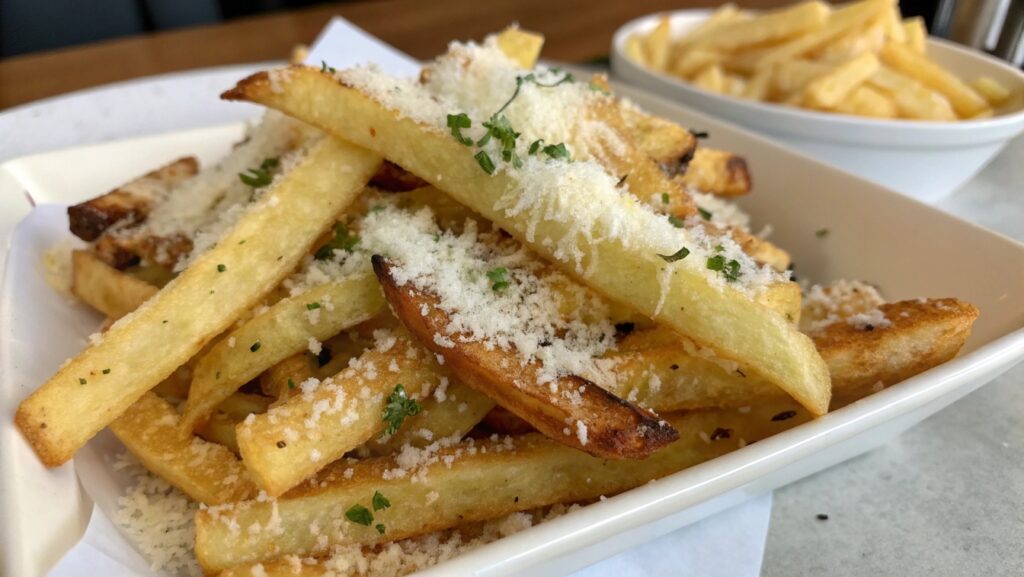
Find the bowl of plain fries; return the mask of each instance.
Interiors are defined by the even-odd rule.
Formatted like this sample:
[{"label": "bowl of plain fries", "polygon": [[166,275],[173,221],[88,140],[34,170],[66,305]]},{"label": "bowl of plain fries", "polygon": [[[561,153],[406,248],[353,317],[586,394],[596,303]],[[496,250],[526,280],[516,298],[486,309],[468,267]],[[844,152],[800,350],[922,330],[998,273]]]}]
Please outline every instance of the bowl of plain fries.
[{"label": "bowl of plain fries", "polygon": [[944,40],[928,37],[921,18],[902,19],[893,0],[866,0],[837,7],[813,0],[758,14],[725,5],[716,10],[686,10],[647,16],[624,25],[614,36],[612,56],[612,73],[619,79],[758,131],[813,156],[912,197],[932,202],[953,192],[992,159],[1009,141],[1024,130],[1024,74],[994,58]]}]

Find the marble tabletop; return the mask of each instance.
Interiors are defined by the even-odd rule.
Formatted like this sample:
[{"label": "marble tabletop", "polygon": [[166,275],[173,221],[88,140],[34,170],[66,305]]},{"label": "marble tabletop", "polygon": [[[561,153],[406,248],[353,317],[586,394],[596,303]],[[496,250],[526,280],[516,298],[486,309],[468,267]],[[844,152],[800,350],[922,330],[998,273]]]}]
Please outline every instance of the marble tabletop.
[{"label": "marble tabletop", "polygon": [[[1020,365],[879,449],[775,491],[773,508],[762,572],[763,577],[821,575],[836,577],[869,575],[915,577],[1024,575],[1024,392],[1024,365]],[[939,203],[941,209],[1024,242],[1024,136],[1013,141],[991,164],[955,194]]]}]

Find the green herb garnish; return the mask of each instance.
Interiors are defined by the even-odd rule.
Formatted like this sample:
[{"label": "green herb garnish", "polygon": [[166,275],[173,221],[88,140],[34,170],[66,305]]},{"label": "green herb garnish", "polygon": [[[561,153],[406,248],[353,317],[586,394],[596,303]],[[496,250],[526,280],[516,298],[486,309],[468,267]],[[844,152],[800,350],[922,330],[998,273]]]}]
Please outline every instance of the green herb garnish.
[{"label": "green herb garnish", "polygon": [[667,262],[672,263],[686,258],[690,254],[690,250],[686,247],[682,247],[679,251],[671,255],[666,255],[658,254],[658,256]]},{"label": "green herb garnish", "polygon": [[610,93],[605,87],[595,82],[591,81],[588,85],[590,89],[595,92],[598,92],[605,95],[609,95]]},{"label": "green herb garnish", "polygon": [[87,382],[85,378],[79,378],[79,381],[80,385],[84,385],[88,383]]},{"label": "green herb garnish", "polygon": [[685,224],[684,220],[679,218],[672,215],[668,215],[668,220],[674,227],[679,228],[684,228]]},{"label": "green herb garnish", "polygon": [[346,518],[355,523],[366,526],[370,526],[373,522],[373,515],[366,507],[356,504],[349,508],[345,513]]},{"label": "green herb garnish", "polygon": [[349,232],[346,226],[342,223],[336,223],[333,230],[333,238],[324,245],[319,248],[314,255],[315,260],[327,260],[333,257],[335,250],[343,250],[351,253],[360,240],[358,236]]},{"label": "green herb garnish", "polygon": [[663,192],[662,194],[661,192],[661,199],[663,204],[669,204],[671,200],[670,196],[667,192]]},{"label": "green herb garnish", "polygon": [[322,63],[321,72],[333,74],[336,72],[335,68],[328,66],[325,61],[322,60]]},{"label": "green herb garnish", "polygon": [[112,371],[111,370],[110,368],[106,368],[102,370],[102,374],[108,374]]},{"label": "green herb garnish", "polygon": [[259,168],[248,170],[239,174],[240,180],[247,185],[254,188],[260,188],[268,185],[273,181],[270,171],[278,167],[279,163],[278,159],[272,157],[264,160],[261,164]]},{"label": "green herb garnish", "polygon": [[297,387],[296,386],[292,378],[288,378],[287,383],[288,388],[290,389],[294,389]]},{"label": "green herb garnish", "polygon": [[480,150],[474,157],[477,161],[480,166],[488,175],[492,175],[495,171],[495,166],[489,155],[484,151]]},{"label": "green herb garnish", "polygon": [[818,238],[823,238],[829,235],[829,229],[825,228],[821,229],[820,229],[815,232],[815,236]]},{"label": "green herb garnish", "polygon": [[491,282],[491,288],[495,291],[500,291],[510,286],[510,282],[507,280],[506,275],[508,271],[505,267],[498,267],[486,272],[486,275]]},{"label": "green herb garnish", "polygon": [[390,501],[383,495],[379,491],[375,491],[375,492],[372,498],[372,506],[374,511],[380,511],[389,508],[391,505]]},{"label": "green herb garnish", "polygon": [[698,212],[703,219],[706,220],[710,221],[712,217],[712,213],[709,211],[705,209],[698,207]]},{"label": "green herb garnish", "polygon": [[321,308],[321,306],[319,302],[315,302],[313,303],[308,303],[306,306],[307,310],[311,311],[314,310]]},{"label": "green herb garnish", "polygon": [[741,265],[737,260],[733,259],[726,261],[725,256],[718,254],[707,259],[706,265],[708,269],[722,273],[729,282],[738,280],[741,275]]},{"label": "green herb garnish", "polygon": [[548,145],[543,147],[543,152],[553,159],[564,159],[571,162],[571,157],[569,151],[564,143],[560,143],[556,145]]},{"label": "green herb garnish", "polygon": [[382,524],[379,524],[375,525],[375,529],[379,532],[378,533],[382,535],[385,534],[386,529],[384,525]]},{"label": "green herb garnish", "polygon": [[227,269],[226,265],[222,264],[218,264],[217,267],[217,271],[220,272],[225,272]]},{"label": "green herb garnish", "polygon": [[464,145],[469,146],[474,142],[471,138],[462,135],[461,130],[471,128],[472,122],[468,115],[464,113],[455,115],[449,114],[447,117],[447,125],[451,130],[451,134],[458,141]]},{"label": "green herb garnish", "polygon": [[386,406],[382,414],[382,418],[387,424],[385,431],[386,434],[391,435],[398,431],[407,416],[412,416],[417,414],[421,411],[422,407],[416,400],[409,398],[402,384],[397,384],[387,400]]},{"label": "green herb garnish", "polygon": [[258,351],[261,347],[261,342],[259,341],[255,341],[250,347],[250,352],[254,352]]}]

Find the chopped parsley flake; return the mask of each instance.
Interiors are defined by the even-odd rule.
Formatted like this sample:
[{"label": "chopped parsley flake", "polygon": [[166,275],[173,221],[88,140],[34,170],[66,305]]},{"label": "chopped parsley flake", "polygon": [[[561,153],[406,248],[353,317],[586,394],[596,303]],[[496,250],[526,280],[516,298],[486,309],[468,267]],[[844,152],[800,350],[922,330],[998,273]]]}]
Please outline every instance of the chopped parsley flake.
[{"label": "chopped parsley flake", "polygon": [[312,302],[314,303],[309,303],[306,305],[306,309],[310,311],[315,310],[321,308],[321,306],[319,302]]},{"label": "chopped parsley flake", "polygon": [[670,196],[667,192],[663,192],[662,194],[661,192],[661,199],[663,204],[669,204],[671,200]]},{"label": "chopped parsley flake", "polygon": [[588,85],[591,90],[595,92],[598,92],[605,95],[610,95],[609,91],[602,85],[595,82],[591,81]]},{"label": "chopped parsley flake", "polygon": [[464,145],[469,146],[473,144],[473,140],[461,134],[461,130],[471,128],[472,122],[468,115],[464,113],[455,115],[449,114],[447,117],[447,125],[451,130],[451,134],[458,141]]},{"label": "chopped parsley flake", "polygon": [[707,259],[706,265],[708,269],[722,273],[728,281],[732,282],[738,280],[741,275],[741,265],[737,260],[731,259],[727,261],[723,255],[719,254]]},{"label": "chopped parsley flake", "polygon": [[705,209],[698,207],[698,212],[703,219],[709,221],[712,217],[712,213],[709,211]]},{"label": "chopped parsley flake", "polygon": [[261,188],[270,184],[272,180],[271,171],[279,166],[279,159],[271,157],[264,160],[261,164],[259,168],[248,170],[239,174],[240,180],[245,184],[254,188]]},{"label": "chopped parsley flake", "polygon": [[500,291],[510,286],[510,283],[506,277],[508,270],[504,267],[498,267],[487,272],[486,275],[491,282],[491,288],[495,291]]},{"label": "chopped parsley flake", "polygon": [[259,341],[255,341],[250,347],[250,352],[254,352],[258,351],[261,347],[261,342]]},{"label": "chopped parsley flake", "polygon": [[389,508],[391,505],[390,501],[383,495],[379,491],[375,491],[375,492],[372,498],[372,506],[374,511],[380,511]]},{"label": "chopped parsley flake", "polygon": [[327,260],[332,258],[335,250],[343,250],[351,253],[360,240],[358,235],[351,234],[343,223],[336,223],[333,230],[333,238],[318,249],[314,255],[315,260]]},{"label": "chopped parsley flake", "polygon": [[220,272],[225,272],[227,269],[226,265],[222,264],[218,264],[217,267],[217,271]]},{"label": "chopped parsley flake", "polygon": [[346,518],[355,523],[366,526],[370,526],[373,522],[373,515],[366,507],[356,504],[349,508],[345,513]]},{"label": "chopped parsley flake", "polygon": [[658,256],[667,262],[672,263],[686,258],[690,254],[690,250],[686,247],[682,247],[679,251],[671,255],[666,255],[658,254]]},{"label": "chopped parsley flake", "polygon": [[385,534],[386,529],[384,525],[382,524],[379,524],[375,525],[375,529],[379,532],[378,533],[382,535]]},{"label": "chopped parsley flake", "polygon": [[328,66],[325,61],[321,60],[322,63],[321,72],[333,74],[336,72],[335,68]]},{"label": "chopped parsley flake", "polygon": [[830,231],[826,228],[821,228],[823,229],[820,229],[815,232],[815,236],[818,238],[823,238],[828,236]]},{"label": "chopped parsley flake", "polygon": [[421,405],[415,400],[409,398],[402,384],[397,384],[387,400],[386,406],[382,414],[382,418],[387,424],[385,430],[386,434],[391,435],[398,431],[407,416],[412,416],[418,414],[422,409]]},{"label": "chopped parsley flake", "polygon": [[667,220],[675,227],[678,228],[684,228],[685,224],[685,221],[677,217],[670,215]]},{"label": "chopped parsley flake", "polygon": [[489,175],[493,175],[496,168],[489,155],[484,151],[479,151],[474,157],[482,169]]},{"label": "chopped parsley flake", "polygon": [[297,387],[296,386],[292,378],[288,378],[287,383],[288,388],[290,389],[294,389]]},{"label": "chopped parsley flake", "polygon": [[108,374],[112,371],[111,370],[110,368],[106,368],[102,370],[102,374]]},{"label": "chopped parsley flake", "polygon": [[87,382],[85,378],[79,378],[79,381],[80,385],[84,385],[88,383]]}]

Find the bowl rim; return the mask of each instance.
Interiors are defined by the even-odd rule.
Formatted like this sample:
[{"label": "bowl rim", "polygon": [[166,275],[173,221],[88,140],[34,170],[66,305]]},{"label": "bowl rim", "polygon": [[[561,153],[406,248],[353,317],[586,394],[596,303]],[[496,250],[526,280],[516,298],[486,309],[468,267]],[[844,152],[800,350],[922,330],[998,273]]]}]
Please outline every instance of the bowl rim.
[{"label": "bowl rim", "polygon": [[[924,136],[930,133],[970,132],[987,129],[1004,130],[1016,124],[1024,129],[1024,104],[1016,111],[987,118],[950,121],[934,121],[903,119],[878,119],[851,115],[822,112],[758,101],[752,101],[703,89],[670,75],[653,71],[629,58],[623,48],[627,38],[638,30],[651,26],[663,15],[673,19],[683,17],[692,19],[709,17],[715,10],[710,8],[671,10],[652,13],[631,20],[617,29],[612,38],[612,55],[613,71],[616,63],[622,63],[653,79],[666,83],[675,89],[692,92],[698,95],[717,99],[729,105],[745,108],[752,112],[775,115],[778,119],[816,123],[822,128],[875,128],[883,130],[913,130]],[[1019,70],[992,56],[945,39],[927,35],[927,43],[943,50],[951,51],[1001,69],[1017,77],[1018,81],[1024,86],[1024,71]]]}]

